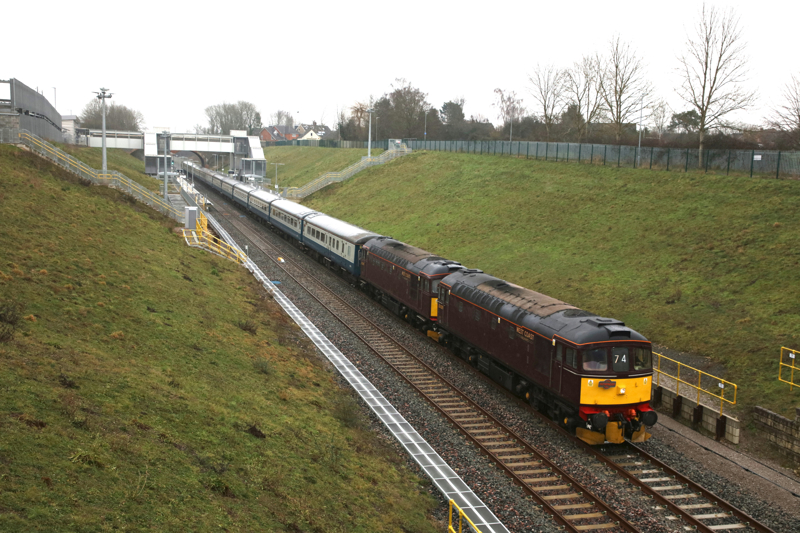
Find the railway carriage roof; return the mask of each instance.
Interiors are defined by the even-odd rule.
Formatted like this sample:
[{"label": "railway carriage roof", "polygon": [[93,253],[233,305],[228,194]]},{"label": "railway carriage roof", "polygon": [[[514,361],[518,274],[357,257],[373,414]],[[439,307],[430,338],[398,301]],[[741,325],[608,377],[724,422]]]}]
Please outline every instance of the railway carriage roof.
[{"label": "railway carriage roof", "polygon": [[448,260],[421,249],[417,248],[396,240],[390,237],[380,236],[367,242],[365,246],[369,247],[370,252],[391,262],[415,274],[422,274],[433,276],[450,273],[464,268],[461,264],[454,261]]},{"label": "railway carriage roof", "polygon": [[256,190],[256,188],[252,186],[242,182],[237,181],[239,180],[233,180],[237,183],[233,186],[237,189],[245,192],[246,193],[250,193]]},{"label": "railway carriage roof", "polygon": [[273,209],[278,209],[284,212],[301,219],[308,215],[316,212],[316,211],[290,200],[280,199],[281,200],[276,200],[271,204]]},{"label": "railway carriage roof", "polygon": [[280,199],[280,197],[266,190],[262,189],[259,189],[252,192],[251,195],[252,198],[256,198],[268,203],[271,203],[275,201]]},{"label": "railway carriage roof", "polygon": [[452,274],[444,279],[443,283],[451,287],[451,294],[477,305],[515,324],[537,332],[548,338],[556,334],[576,344],[586,344],[610,341],[647,340],[644,336],[629,328],[618,320],[600,317],[562,301],[475,270],[466,270]]},{"label": "railway carriage roof", "polygon": [[242,183],[238,181],[237,180],[219,175],[214,175],[214,178],[218,179],[222,182],[229,185],[234,186],[235,186]]},{"label": "railway carriage roof", "polygon": [[322,213],[312,213],[306,217],[306,222],[330,233],[342,239],[355,244],[361,244],[379,235],[377,234]]}]

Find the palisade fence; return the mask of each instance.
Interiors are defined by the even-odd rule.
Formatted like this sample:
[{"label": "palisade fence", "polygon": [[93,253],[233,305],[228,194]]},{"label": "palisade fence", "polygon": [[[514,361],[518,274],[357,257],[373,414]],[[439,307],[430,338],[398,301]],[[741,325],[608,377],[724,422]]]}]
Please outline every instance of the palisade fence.
[{"label": "palisade fence", "polygon": [[[421,141],[406,139],[405,143],[413,150],[439,151],[515,157],[560,162],[571,162],[629,168],[642,168],[672,171],[699,171],[731,174],[731,173],[795,179],[800,177],[800,152],[792,151],[705,149],[703,166],[699,167],[699,150],[686,148],[666,148],[577,143],[509,141]],[[377,140],[372,146],[380,146],[385,142]]]},{"label": "palisade fence", "polygon": [[[498,141],[421,141],[413,139],[402,139],[411,151],[426,150],[504,156],[559,162],[569,162],[626,168],[642,168],[683,172],[698,171],[719,173],[793,179],[800,177],[800,151],[705,149],[703,165],[699,166],[699,150],[690,148],[636,147],[638,146],[552,142]],[[261,142],[265,146],[305,146],[339,148],[367,148],[367,141],[295,140],[291,141]],[[371,143],[373,149],[389,149],[389,140],[379,140]]]},{"label": "palisade fence", "polygon": [[87,165],[82,161],[66,153],[37,136],[24,129],[0,129],[0,143],[23,145],[38,155],[50,161],[85,180],[96,185],[104,185],[119,190],[148,205],[155,210],[179,222],[184,222],[184,214],[174,208],[171,204],[160,197],[158,193],[154,192],[116,171],[103,172]]}]

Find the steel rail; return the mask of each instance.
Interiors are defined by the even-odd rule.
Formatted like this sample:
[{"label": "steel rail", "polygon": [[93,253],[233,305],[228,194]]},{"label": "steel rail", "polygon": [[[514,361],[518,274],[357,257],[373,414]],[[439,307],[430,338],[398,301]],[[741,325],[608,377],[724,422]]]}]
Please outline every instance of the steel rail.
[{"label": "steel rail", "polygon": [[[475,403],[464,393],[396,341],[382,328],[331,291],[325,284],[304,268],[285,258],[281,263],[267,254],[270,259],[366,344],[369,349],[379,356],[463,434],[488,456],[547,512],[557,523],[573,532],[612,529],[633,532],[639,531],[606,504],[521,438],[514,432]],[[280,252],[275,246],[267,242],[237,219],[224,214],[232,224],[258,247]],[[290,266],[300,272],[300,276],[316,283],[325,296],[320,298],[288,270]],[[356,331],[354,324],[359,321],[380,334],[377,338],[369,338],[370,331]],[[403,360],[393,361],[389,357],[398,357],[398,353],[412,361],[416,368],[403,368]],[[522,478],[522,474],[544,474],[539,480],[545,486],[537,486],[537,477]],[[613,522],[595,523],[579,523],[588,520],[593,521],[607,516]],[[410,375],[412,370],[423,369],[424,373],[415,380]],[[431,386],[430,377],[438,380],[445,390]],[[552,505],[557,500],[570,500],[567,505]],[[392,349],[396,352],[388,357],[381,353]],[[580,514],[565,515],[558,511],[572,511]],[[434,396],[443,396],[448,402],[437,400]],[[343,317],[344,313],[349,313],[352,321]],[[528,468],[518,473],[514,468]],[[427,384],[428,393],[423,388],[423,383]],[[581,513],[580,509],[595,511]],[[479,424],[464,424],[465,421]],[[585,501],[576,504],[579,498]],[[375,347],[380,341],[384,345]]]},{"label": "steel rail", "polygon": [[[576,445],[593,456],[600,462],[611,468],[657,502],[677,515],[689,525],[704,533],[712,533],[721,529],[706,524],[701,520],[721,519],[723,514],[735,517],[741,523],[733,525],[733,529],[749,527],[761,533],[775,533],[772,529],[762,524],[730,503],[686,477],[648,453],[632,444],[628,444],[633,453],[639,454],[647,462],[690,490],[696,495],[708,501],[710,506],[697,507],[684,509],[652,487],[605,455],[595,447],[584,442],[568,432],[528,404],[501,387],[497,387],[496,383],[477,371],[460,359],[456,358],[463,365],[486,382],[492,384],[515,401],[524,406],[573,441]],[[470,434],[469,430],[451,416],[423,391],[415,385],[393,364],[387,361],[391,366],[438,410],[456,426],[458,430],[483,450],[525,490],[527,483],[514,474],[513,470],[504,464],[501,457],[487,449]],[[530,446],[512,430],[486,413],[486,419],[496,421],[495,424],[512,439],[524,446]],[[459,394],[467,404],[478,406],[465,394],[443,377],[439,376],[440,379]],[[390,338],[393,343],[406,352],[411,353],[402,343],[394,340],[379,326],[367,318],[360,315]],[[689,511],[693,509],[711,509],[715,506],[723,512],[705,512],[699,515],[692,515]],[[373,352],[382,357],[361,335],[354,331],[367,345]],[[435,373],[426,363],[419,361],[428,370]],[[540,503],[546,510],[551,508],[550,504]],[[314,279],[324,287],[314,276],[306,272],[307,276]],[[239,226],[237,219],[230,219],[233,224]],[[555,518],[560,515],[551,512]],[[620,526],[625,521],[620,518]],[[531,494],[538,502],[539,498]],[[301,267],[297,266],[302,271],[306,271]]]}]

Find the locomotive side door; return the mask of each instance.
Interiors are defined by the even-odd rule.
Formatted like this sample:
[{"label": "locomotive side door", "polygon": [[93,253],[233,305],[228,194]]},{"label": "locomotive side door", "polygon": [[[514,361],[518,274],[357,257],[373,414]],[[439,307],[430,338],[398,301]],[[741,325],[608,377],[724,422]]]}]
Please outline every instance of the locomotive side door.
[{"label": "locomotive side door", "polygon": [[409,291],[410,300],[413,304],[415,309],[418,309],[419,305],[419,289],[420,277],[412,274],[409,281],[410,282]]},{"label": "locomotive side door", "polygon": [[552,365],[550,379],[550,385],[552,389],[559,393],[561,392],[561,378],[564,355],[564,344],[558,343],[551,348],[552,360]]}]

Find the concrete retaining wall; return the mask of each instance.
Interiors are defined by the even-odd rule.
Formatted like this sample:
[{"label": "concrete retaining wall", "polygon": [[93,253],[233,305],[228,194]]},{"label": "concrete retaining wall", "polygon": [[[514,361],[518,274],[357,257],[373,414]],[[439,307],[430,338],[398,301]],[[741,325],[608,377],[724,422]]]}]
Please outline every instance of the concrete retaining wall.
[{"label": "concrete retaining wall", "polygon": [[761,407],[755,407],[754,414],[755,421],[760,430],[764,432],[769,440],[777,445],[780,452],[792,458],[795,462],[800,463],[800,408],[796,409],[794,421]]},{"label": "concrete retaining wall", "polygon": [[[675,392],[662,387],[657,387],[654,396],[655,400],[660,397],[660,403],[659,407],[663,407],[674,414],[674,418],[679,418],[691,421],[694,425],[701,426],[707,430],[732,443],[736,444],[740,443],[740,432],[741,424],[739,420],[727,415],[722,415],[723,421],[717,411],[709,407],[701,405],[697,411],[697,402],[682,395],[679,401]],[[718,427],[722,430],[722,426],[717,424],[724,424],[724,431],[718,432]]]}]

